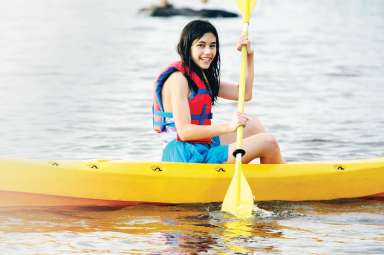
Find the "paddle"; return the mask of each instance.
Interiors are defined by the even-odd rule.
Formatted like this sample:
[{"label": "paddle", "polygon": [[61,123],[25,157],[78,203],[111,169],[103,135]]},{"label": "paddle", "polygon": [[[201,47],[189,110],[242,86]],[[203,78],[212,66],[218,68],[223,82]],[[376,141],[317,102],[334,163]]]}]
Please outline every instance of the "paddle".
[{"label": "paddle", "polygon": [[[246,218],[251,216],[254,200],[252,191],[242,171],[242,157],[245,152],[242,148],[244,127],[240,125],[237,129],[236,150],[233,152],[236,158],[235,165],[235,171],[223,202],[221,210],[240,218]],[[244,104],[247,61],[247,46],[242,46],[241,53],[242,58],[240,76],[239,90],[238,107],[238,111],[242,113],[244,112]],[[249,21],[251,12],[255,6],[256,0],[236,0],[238,6],[243,18],[243,29],[242,34],[247,36],[248,34]]]}]

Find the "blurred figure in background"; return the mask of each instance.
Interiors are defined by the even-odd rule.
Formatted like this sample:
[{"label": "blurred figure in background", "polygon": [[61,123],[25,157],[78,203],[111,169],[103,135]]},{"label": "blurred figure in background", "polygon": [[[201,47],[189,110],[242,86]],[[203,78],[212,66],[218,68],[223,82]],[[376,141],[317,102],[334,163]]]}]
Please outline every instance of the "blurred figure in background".
[{"label": "blurred figure in background", "polygon": [[[159,5],[156,5],[143,8],[139,10],[139,13],[143,13],[149,16],[156,17],[164,17],[181,16],[185,16],[209,18],[220,18],[218,17],[227,18],[238,17],[238,14],[229,11],[218,9],[206,9],[204,8],[200,9],[184,8],[186,7],[181,8],[177,8],[172,5],[169,0],[160,0]],[[209,0],[200,0],[201,3],[206,4]]]},{"label": "blurred figure in background", "polygon": [[[168,7],[173,5],[167,0],[160,0],[160,5],[158,6],[163,7]],[[200,0],[200,2],[205,4],[206,2],[207,4],[208,0]]]}]

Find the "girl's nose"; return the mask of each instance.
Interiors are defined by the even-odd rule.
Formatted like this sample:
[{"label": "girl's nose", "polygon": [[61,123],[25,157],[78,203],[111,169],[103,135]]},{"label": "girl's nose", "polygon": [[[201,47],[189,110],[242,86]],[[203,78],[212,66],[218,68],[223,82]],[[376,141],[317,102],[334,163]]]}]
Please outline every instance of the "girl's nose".
[{"label": "girl's nose", "polygon": [[204,54],[212,54],[213,53],[213,49],[210,47],[205,47],[204,50]]}]

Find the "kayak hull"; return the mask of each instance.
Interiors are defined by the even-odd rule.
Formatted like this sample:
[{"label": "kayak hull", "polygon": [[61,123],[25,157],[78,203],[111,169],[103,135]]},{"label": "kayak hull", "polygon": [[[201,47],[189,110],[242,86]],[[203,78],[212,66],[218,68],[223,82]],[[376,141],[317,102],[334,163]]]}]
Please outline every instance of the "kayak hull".
[{"label": "kayak hull", "polygon": [[[181,163],[110,161],[105,160],[89,161],[49,161],[27,160],[0,160],[0,207],[39,206],[124,206],[144,203],[167,204],[222,202],[234,171],[234,165],[228,164],[189,164]],[[248,164],[243,165],[243,171],[251,187],[256,201],[270,201],[274,200],[287,201],[331,200],[336,199],[369,197],[384,198],[384,158],[337,162],[308,162],[270,165]]]}]

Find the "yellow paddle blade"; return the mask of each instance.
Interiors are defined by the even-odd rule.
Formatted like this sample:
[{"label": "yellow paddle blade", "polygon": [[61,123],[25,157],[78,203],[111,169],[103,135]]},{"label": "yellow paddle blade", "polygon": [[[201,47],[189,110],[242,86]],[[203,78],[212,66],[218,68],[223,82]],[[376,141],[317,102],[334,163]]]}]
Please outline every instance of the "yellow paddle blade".
[{"label": "yellow paddle blade", "polygon": [[225,196],[222,206],[221,210],[229,213],[239,218],[248,218],[252,215],[252,211],[254,203],[254,199],[253,196],[252,191],[241,169],[241,162],[235,166],[235,172]]},{"label": "yellow paddle blade", "polygon": [[236,0],[237,5],[243,17],[243,21],[247,23],[248,23],[251,15],[251,13],[254,8],[256,4],[256,0]]}]

